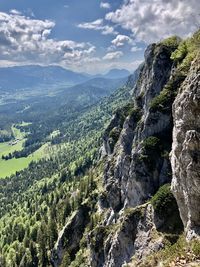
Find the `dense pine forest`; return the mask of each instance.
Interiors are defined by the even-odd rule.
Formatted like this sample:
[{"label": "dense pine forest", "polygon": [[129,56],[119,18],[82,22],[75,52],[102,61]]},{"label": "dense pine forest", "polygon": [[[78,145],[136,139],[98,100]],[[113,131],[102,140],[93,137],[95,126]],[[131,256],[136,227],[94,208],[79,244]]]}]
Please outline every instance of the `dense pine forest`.
[{"label": "dense pine forest", "polygon": [[[78,103],[79,107],[75,108],[76,112],[68,112],[68,107],[63,105],[56,110],[56,118],[51,114],[40,114],[40,110],[37,105],[37,112],[36,117],[41,117],[40,121],[32,120],[28,116],[28,120],[33,123],[16,127],[27,135],[23,150],[13,152],[10,157],[25,157],[39,146],[48,141],[51,143],[51,149],[48,157],[32,163],[25,169],[8,178],[0,179],[1,208],[0,206],[1,224],[1,262],[2,266],[19,266],[50,266],[50,253],[57,239],[59,230],[61,230],[70,214],[79,208],[83,200],[91,197],[91,210],[94,209],[92,202],[96,203],[97,194],[93,196],[89,193],[96,189],[96,173],[92,170],[99,160],[99,151],[101,146],[103,130],[115,111],[126,104],[129,111],[130,92],[137,78],[137,71],[134,75],[130,76],[125,84],[108,97],[92,105],[85,106]],[[59,130],[59,134],[48,140],[48,136],[54,130]],[[21,120],[27,120],[26,115],[19,118]],[[38,131],[38,126],[42,129]],[[59,116],[59,120],[55,119]]]}]

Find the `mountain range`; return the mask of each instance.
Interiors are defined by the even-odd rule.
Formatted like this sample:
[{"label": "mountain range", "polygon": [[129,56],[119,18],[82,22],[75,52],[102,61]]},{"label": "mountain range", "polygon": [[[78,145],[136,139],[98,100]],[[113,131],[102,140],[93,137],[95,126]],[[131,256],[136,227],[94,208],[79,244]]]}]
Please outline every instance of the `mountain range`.
[{"label": "mountain range", "polygon": [[47,66],[31,65],[26,66],[21,66],[0,68],[0,91],[10,91],[25,88],[31,88],[39,86],[47,85],[51,86],[55,84],[64,84],[67,86],[71,86],[85,82],[91,79],[96,78],[117,79],[124,78],[130,75],[130,72],[126,70],[114,69],[110,71],[104,75],[92,75],[79,73],[69,70],[63,68],[59,66]]}]

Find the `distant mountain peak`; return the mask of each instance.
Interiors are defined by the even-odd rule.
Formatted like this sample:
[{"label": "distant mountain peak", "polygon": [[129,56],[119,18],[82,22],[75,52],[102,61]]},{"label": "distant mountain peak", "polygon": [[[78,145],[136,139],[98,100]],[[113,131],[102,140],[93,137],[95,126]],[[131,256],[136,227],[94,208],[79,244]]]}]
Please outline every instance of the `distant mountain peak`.
[{"label": "distant mountain peak", "polygon": [[124,69],[121,69],[116,68],[109,70],[105,75],[105,77],[114,79],[117,78],[122,78],[126,77],[130,75],[130,72],[128,70]]}]

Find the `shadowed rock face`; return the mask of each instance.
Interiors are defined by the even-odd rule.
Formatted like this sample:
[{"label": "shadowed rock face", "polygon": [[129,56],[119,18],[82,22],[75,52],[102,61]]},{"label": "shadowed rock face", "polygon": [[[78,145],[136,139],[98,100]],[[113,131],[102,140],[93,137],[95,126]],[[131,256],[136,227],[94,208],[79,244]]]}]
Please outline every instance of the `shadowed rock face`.
[{"label": "shadowed rock face", "polygon": [[184,224],[188,239],[190,239],[195,236],[200,235],[200,60],[195,60],[192,65],[186,80],[182,85],[173,106],[174,127],[173,132],[173,143],[171,155],[171,161],[173,174],[172,189],[176,198],[179,208],[182,220]]}]

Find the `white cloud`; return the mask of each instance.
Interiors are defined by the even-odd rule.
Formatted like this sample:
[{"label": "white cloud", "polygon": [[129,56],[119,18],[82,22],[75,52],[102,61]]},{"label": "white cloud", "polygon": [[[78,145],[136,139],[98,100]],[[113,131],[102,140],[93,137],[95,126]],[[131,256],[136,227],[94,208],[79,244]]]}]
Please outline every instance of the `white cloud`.
[{"label": "white cloud", "polygon": [[87,58],[92,57],[95,51],[95,47],[89,43],[80,42],[76,42],[72,40],[63,40],[59,41],[51,38],[50,35],[52,30],[55,25],[54,21],[32,19],[22,15],[16,11],[12,11],[10,14],[0,12],[0,64],[11,61],[20,64],[28,64],[32,63],[37,64],[65,64],[66,67],[72,68],[76,66],[76,62],[81,62]]},{"label": "white cloud", "polygon": [[115,39],[113,39],[111,43],[115,46],[117,47],[121,47],[122,46],[126,43],[130,43],[129,44],[133,43],[133,41],[130,37],[125,35],[119,35],[121,34],[117,35]]},{"label": "white cloud", "polygon": [[[130,59],[127,61],[123,61],[123,53],[119,51],[108,53],[101,59],[96,52],[96,48],[92,44],[85,42],[76,42],[72,40],[56,40],[51,37],[51,32],[55,26],[55,22],[48,20],[40,20],[30,17],[30,13],[26,16],[21,14],[17,10],[9,13],[0,12],[0,66],[11,66],[35,64],[46,65],[59,65],[63,67],[77,71],[85,71],[91,73],[103,72],[111,68],[127,68],[133,71],[133,66],[138,65],[137,61]],[[91,24],[88,24],[90,28],[103,27],[100,32],[107,34],[112,32],[112,27],[104,24],[103,20],[97,20]]]},{"label": "white cloud", "polygon": [[117,33],[114,29],[114,27],[106,25],[104,25],[103,19],[97,19],[97,20],[90,22],[86,22],[78,24],[78,26],[79,28],[92,30],[101,31],[103,35],[113,34],[117,34]]},{"label": "white cloud", "polygon": [[112,45],[107,48],[107,52],[111,52],[116,50],[116,46]]},{"label": "white cloud", "polygon": [[110,52],[106,54],[103,58],[105,60],[112,60],[119,59],[122,55],[123,57],[123,52],[121,51],[117,51],[115,52]]},{"label": "white cloud", "polygon": [[14,15],[21,15],[21,12],[15,9],[12,9],[11,11],[10,9],[10,13]]},{"label": "white cloud", "polygon": [[134,35],[138,41],[143,41],[147,43],[153,42],[172,35],[179,35],[184,37],[197,29],[197,25],[199,25],[199,20],[200,0],[150,0],[124,0],[123,4],[120,8],[113,12],[111,12],[106,15],[106,19],[120,25],[124,28],[131,31]]},{"label": "white cloud", "polygon": [[131,52],[136,52],[144,50],[140,47],[134,46],[131,48]]},{"label": "white cloud", "polygon": [[103,21],[103,19],[97,19],[97,20],[90,22],[81,23],[77,26],[80,28],[86,29],[90,29],[97,30],[102,29]]},{"label": "white cloud", "polygon": [[110,9],[111,7],[109,3],[105,2],[101,2],[100,5],[100,7],[106,9]]}]

